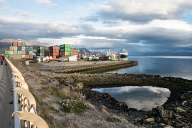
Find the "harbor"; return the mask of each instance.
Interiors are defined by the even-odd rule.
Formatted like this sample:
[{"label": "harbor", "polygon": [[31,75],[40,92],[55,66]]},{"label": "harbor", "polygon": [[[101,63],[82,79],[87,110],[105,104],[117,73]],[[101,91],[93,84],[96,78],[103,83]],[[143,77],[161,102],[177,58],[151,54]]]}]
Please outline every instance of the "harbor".
[{"label": "harbor", "polygon": [[192,1],[188,0],[76,0],[0,0],[0,128],[192,128],[192,37]]},{"label": "harbor", "polygon": [[[95,120],[101,123],[102,119],[106,121],[102,123],[103,128],[111,126],[132,128],[139,127],[163,127],[179,126],[180,124],[188,126],[192,125],[190,121],[191,119],[190,115],[191,111],[188,107],[190,107],[191,103],[190,99],[191,81],[180,78],[175,78],[167,76],[162,76],[154,74],[149,75],[139,74],[115,73],[124,70],[132,70],[142,65],[144,65],[142,61],[135,59],[129,59],[128,53],[122,52],[111,52],[111,50],[100,51],[90,50],[80,50],[69,44],[65,44],[58,46],[43,47],[35,46],[27,46],[26,43],[12,42],[10,47],[4,51],[5,56],[20,70],[29,86],[37,102],[40,116],[52,127],[58,127],[71,118],[73,121],[67,125],[74,125],[74,121],[79,127],[84,127],[85,121],[89,120],[88,127],[91,127]],[[79,114],[83,115],[84,121],[79,117]]]}]

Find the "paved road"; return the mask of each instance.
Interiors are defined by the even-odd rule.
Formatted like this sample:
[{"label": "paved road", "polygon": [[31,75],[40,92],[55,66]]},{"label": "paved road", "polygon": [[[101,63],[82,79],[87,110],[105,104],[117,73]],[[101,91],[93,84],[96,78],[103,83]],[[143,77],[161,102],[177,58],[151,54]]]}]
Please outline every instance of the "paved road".
[{"label": "paved road", "polygon": [[12,125],[11,116],[13,108],[12,99],[13,95],[12,97],[11,87],[12,87],[10,80],[9,74],[8,74],[6,66],[4,66],[0,65],[0,128],[12,128]]}]

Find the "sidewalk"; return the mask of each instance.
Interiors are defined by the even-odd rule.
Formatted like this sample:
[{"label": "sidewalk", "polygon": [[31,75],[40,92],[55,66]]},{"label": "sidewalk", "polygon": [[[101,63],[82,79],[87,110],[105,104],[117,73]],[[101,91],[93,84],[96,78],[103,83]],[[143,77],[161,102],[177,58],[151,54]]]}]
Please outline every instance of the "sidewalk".
[{"label": "sidewalk", "polygon": [[11,123],[12,125],[11,120],[11,116],[13,108],[13,104],[11,103],[12,101],[13,95],[12,97],[12,92],[10,91],[12,86],[10,83],[11,83],[10,80],[9,76],[7,72],[6,66],[4,66],[0,65],[0,127],[3,128],[12,128]]}]

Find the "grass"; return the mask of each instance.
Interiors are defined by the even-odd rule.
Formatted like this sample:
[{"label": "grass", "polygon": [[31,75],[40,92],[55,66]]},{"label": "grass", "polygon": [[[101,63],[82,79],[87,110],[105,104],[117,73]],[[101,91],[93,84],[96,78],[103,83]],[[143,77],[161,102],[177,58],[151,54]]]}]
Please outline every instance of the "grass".
[{"label": "grass", "polygon": [[111,122],[120,123],[122,121],[118,118],[114,117],[110,117],[106,118],[106,121]]},{"label": "grass", "polygon": [[84,102],[79,99],[64,99],[62,103],[61,102],[62,110],[63,111],[67,113],[73,113],[78,114],[83,112],[86,111],[87,107],[87,106]]}]

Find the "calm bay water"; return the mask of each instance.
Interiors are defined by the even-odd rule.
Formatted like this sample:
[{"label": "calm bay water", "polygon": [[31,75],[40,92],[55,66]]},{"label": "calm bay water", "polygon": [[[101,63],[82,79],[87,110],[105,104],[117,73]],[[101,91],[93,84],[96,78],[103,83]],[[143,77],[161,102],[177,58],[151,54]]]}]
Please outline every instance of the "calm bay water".
[{"label": "calm bay water", "polygon": [[[192,56],[184,56],[186,57],[180,56],[139,56],[135,57],[129,57],[129,60],[135,60],[139,62],[138,66],[122,69],[115,71],[111,72],[113,73],[125,74],[123,73],[131,74],[153,74],[165,76],[180,77],[187,79],[192,79]],[[169,89],[153,87],[153,85],[149,85],[152,87],[135,87],[131,86],[110,88],[97,88],[92,90],[97,91],[103,93],[108,93],[118,100],[127,103],[127,105],[131,108],[135,108],[139,110],[146,110],[146,111],[150,110],[155,107],[163,105],[167,100],[170,95],[170,93]]]},{"label": "calm bay water", "polygon": [[129,68],[121,69],[113,72],[121,74],[128,73],[128,74],[130,73],[149,74],[155,74],[164,76],[181,77],[187,79],[192,79],[192,56],[136,56],[138,57],[131,56],[128,58],[131,60],[137,60],[139,64],[137,66]]}]

